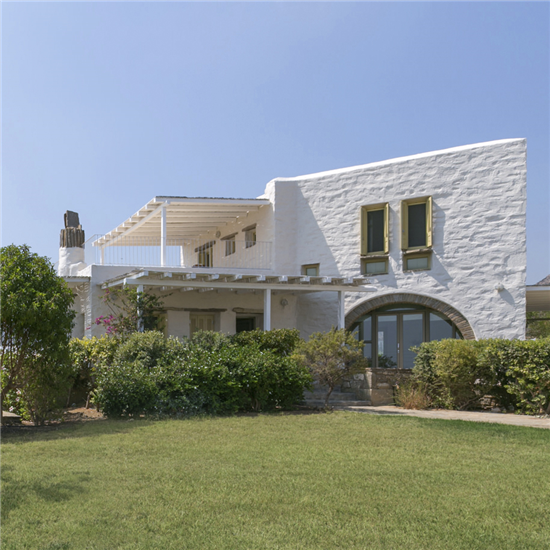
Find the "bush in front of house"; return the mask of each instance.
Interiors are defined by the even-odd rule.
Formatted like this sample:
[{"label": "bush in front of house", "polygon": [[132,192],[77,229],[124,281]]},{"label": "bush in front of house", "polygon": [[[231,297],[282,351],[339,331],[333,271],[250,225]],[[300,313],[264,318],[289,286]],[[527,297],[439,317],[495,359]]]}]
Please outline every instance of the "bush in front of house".
[{"label": "bush in front of house", "polygon": [[264,331],[257,329],[252,331],[244,331],[234,335],[231,338],[233,343],[242,346],[247,346],[253,344],[257,344],[260,350],[269,350],[281,356],[287,356],[292,355],[301,340],[297,329],[275,329],[268,331]]},{"label": "bush in front of house", "polygon": [[515,408],[521,412],[529,414],[550,414],[550,338],[541,339],[539,340],[515,341],[499,340],[485,340],[483,349],[479,359],[480,364],[486,365],[493,370],[497,383],[493,391],[493,395],[505,395]]},{"label": "bush in front of house", "polygon": [[320,332],[312,334],[308,342],[302,341],[296,348],[293,359],[304,368],[308,369],[314,379],[322,386],[327,386],[324,405],[328,407],[329,398],[335,387],[346,378],[364,371],[369,364],[363,355],[363,342],[356,340],[354,334],[344,329],[337,329],[333,327],[329,332],[325,333]]},{"label": "bush in front of house", "polygon": [[302,399],[304,389],[311,384],[311,377],[308,370],[298,364],[287,352],[298,338],[297,331],[282,330],[268,336],[267,332],[247,338],[236,338],[208,332],[197,333],[189,340],[167,339],[159,332],[135,333],[121,341],[115,353],[96,360],[93,368],[95,381],[94,400],[107,416],[147,414],[154,415],[230,414],[239,411],[264,411],[291,407]]},{"label": "bush in front of house", "polygon": [[442,408],[462,410],[479,407],[480,401],[493,386],[494,382],[491,369],[478,364],[478,356],[481,345],[479,341],[448,339],[439,341],[425,342],[419,346],[413,370],[413,379],[422,384],[433,406]]},{"label": "bush in front of house", "polygon": [[550,339],[531,341],[489,339],[476,341],[450,340],[424,342],[416,349],[417,353],[413,370],[413,381],[423,387],[427,397],[431,402],[432,406],[450,409],[464,409],[479,408],[483,399],[490,395],[493,404],[503,408],[513,407],[520,412],[531,414],[550,413]]}]

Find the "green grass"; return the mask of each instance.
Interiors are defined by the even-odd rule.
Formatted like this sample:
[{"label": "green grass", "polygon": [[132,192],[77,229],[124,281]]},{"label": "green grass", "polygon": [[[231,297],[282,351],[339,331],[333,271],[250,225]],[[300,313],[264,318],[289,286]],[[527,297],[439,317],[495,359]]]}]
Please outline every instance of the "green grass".
[{"label": "green grass", "polygon": [[2,549],[288,549],[478,549],[550,549],[550,431],[509,426],[344,413],[310,415],[266,415],[210,419],[89,423],[31,435],[7,435],[2,443]]}]

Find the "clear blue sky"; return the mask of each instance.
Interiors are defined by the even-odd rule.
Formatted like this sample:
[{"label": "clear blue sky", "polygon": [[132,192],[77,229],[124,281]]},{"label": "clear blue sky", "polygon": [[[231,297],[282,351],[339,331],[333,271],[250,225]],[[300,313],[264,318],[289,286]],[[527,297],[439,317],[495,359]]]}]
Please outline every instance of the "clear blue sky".
[{"label": "clear blue sky", "polygon": [[2,2],[2,243],[28,243],[34,251],[57,261],[59,236],[65,210],[78,211],[87,236],[111,230],[156,195],[184,195],[254,197],[261,194],[267,182],[276,176],[293,176],[495,139],[525,137],[528,141],[528,283],[534,283],[550,273],[549,225],[549,3],[16,3]]}]

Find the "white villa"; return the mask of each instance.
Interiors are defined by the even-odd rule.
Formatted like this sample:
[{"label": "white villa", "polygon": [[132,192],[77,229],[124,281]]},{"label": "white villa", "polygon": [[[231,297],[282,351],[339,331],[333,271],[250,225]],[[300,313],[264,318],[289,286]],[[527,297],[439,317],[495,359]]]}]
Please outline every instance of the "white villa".
[{"label": "white villa", "polygon": [[335,326],[353,329],[366,344],[365,353],[372,361],[373,368],[393,366],[403,369],[411,368],[414,355],[408,348],[423,341],[444,338],[524,338],[526,302],[526,140],[510,139],[465,146],[292,178],[276,178],[268,183],[262,196],[252,199],[157,196],[113,230],[84,242],[82,229],[67,214],[64,233],[81,233],[83,238],[62,238],[59,269],[78,297],[75,336],[97,336],[104,330],[93,321],[108,312],[101,299],[105,289],[129,284],[164,297],[167,335],[189,337],[195,330],[206,329],[230,333],[257,328],[298,328],[303,337]]}]

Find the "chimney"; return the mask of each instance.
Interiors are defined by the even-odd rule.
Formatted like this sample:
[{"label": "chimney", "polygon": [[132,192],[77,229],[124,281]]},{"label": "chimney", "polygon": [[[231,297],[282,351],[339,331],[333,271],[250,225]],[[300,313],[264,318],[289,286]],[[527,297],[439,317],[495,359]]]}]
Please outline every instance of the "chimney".
[{"label": "chimney", "polygon": [[84,231],[79,223],[79,217],[77,212],[67,211],[64,215],[64,222],[65,228],[60,231],[60,242],[58,272],[59,276],[75,276],[81,270],[86,267],[84,245],[85,239],[85,235]]}]

